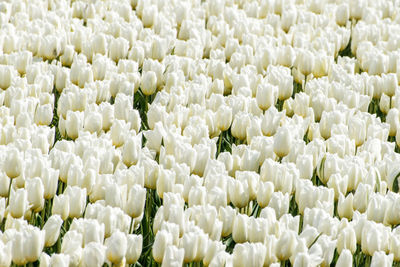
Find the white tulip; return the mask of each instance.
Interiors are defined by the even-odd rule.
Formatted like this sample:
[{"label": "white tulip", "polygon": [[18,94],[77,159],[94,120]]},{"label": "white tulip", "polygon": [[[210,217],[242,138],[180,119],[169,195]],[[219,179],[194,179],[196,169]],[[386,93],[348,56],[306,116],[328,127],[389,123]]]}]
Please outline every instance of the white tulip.
[{"label": "white tulip", "polygon": [[106,252],[107,259],[111,262],[115,264],[117,264],[121,263],[124,258],[127,251],[127,239],[125,234],[120,232],[121,231],[115,231],[110,237],[105,240]]},{"label": "white tulip", "polygon": [[372,267],[379,266],[386,266],[384,267],[392,266],[393,262],[394,255],[393,254],[385,255],[387,254],[383,251],[375,251],[372,257],[371,264],[370,266]]},{"label": "white tulip", "polygon": [[44,187],[41,179],[37,177],[25,180],[25,188],[27,192],[28,197],[28,201],[30,205],[32,210],[36,212],[41,211],[44,207]]},{"label": "white tulip", "polygon": [[23,217],[25,213],[28,209],[28,196],[27,192],[24,188],[20,188],[15,191],[11,190],[10,194],[9,207],[9,211],[12,217],[17,218]]},{"label": "white tulip", "polygon": [[285,156],[290,152],[292,141],[292,135],[288,127],[282,126],[282,127],[278,129],[277,133],[274,136],[274,151],[277,156],[281,158]]},{"label": "white tulip", "polygon": [[93,266],[94,267],[102,267],[106,258],[106,252],[105,254],[106,247],[104,246],[100,243],[95,242],[91,242],[85,246],[82,252],[82,254],[81,265],[85,267]]},{"label": "white tulip", "polygon": [[125,212],[126,210],[127,214],[133,218],[136,218],[142,215],[144,209],[146,198],[146,189],[136,184],[137,185],[133,185],[129,191],[128,198],[126,205]]},{"label": "white tulip", "polygon": [[139,258],[142,251],[142,247],[143,239],[142,235],[136,235],[131,234],[127,235],[127,245],[126,260],[128,264],[134,264]]},{"label": "white tulip", "polygon": [[340,254],[337,260],[336,265],[345,267],[349,267],[353,266],[353,256],[350,250],[346,249],[344,249]]},{"label": "white tulip", "polygon": [[71,218],[80,217],[83,213],[86,206],[86,188],[81,189],[80,187],[76,186],[67,186],[64,193],[65,195],[69,196],[69,217]]}]

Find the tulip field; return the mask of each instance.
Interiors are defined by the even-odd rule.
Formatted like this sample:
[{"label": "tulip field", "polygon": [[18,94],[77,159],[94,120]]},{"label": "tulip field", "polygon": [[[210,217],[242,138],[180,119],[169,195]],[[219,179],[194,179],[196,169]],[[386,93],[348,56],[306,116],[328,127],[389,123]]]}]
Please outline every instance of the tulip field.
[{"label": "tulip field", "polygon": [[233,267],[400,266],[400,0],[2,0],[0,4],[0,266],[83,267],[159,267]]}]

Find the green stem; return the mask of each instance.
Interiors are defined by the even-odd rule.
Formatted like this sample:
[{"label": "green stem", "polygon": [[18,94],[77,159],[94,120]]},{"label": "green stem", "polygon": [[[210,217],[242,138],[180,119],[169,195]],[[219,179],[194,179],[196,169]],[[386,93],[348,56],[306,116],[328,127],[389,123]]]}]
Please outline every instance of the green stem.
[{"label": "green stem", "polygon": [[6,207],[8,207],[9,203],[11,189],[12,181],[12,179],[10,179],[8,193],[7,202],[6,203]]},{"label": "green stem", "polygon": [[221,152],[221,147],[224,134],[224,131],[221,131],[219,138],[218,144],[217,157]]},{"label": "green stem", "polygon": [[45,220],[46,206],[47,201],[45,199],[45,203],[44,207],[41,212],[41,225],[40,229],[43,229],[44,224]]}]

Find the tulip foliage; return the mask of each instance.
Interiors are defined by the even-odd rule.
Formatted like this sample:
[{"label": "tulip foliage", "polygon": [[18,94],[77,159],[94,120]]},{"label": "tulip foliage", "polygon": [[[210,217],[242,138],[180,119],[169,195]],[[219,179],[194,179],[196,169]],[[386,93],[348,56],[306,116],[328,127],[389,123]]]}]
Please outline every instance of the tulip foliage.
[{"label": "tulip foliage", "polygon": [[29,1],[9,0],[0,3],[0,266],[235,266],[400,266],[400,11],[400,2],[392,0],[361,1],[295,0],[206,0],[165,1],[161,0],[69,0]]}]

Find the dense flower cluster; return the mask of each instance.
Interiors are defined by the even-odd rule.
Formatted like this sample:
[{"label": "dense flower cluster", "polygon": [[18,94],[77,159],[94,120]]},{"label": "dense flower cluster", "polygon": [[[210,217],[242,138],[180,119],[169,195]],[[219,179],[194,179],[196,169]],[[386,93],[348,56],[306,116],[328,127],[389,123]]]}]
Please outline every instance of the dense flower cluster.
[{"label": "dense flower cluster", "polygon": [[136,264],[140,266],[181,266],[187,263],[208,266],[278,266],[289,263],[294,266],[350,266],[354,265],[388,266],[400,261],[400,153],[400,2],[393,0],[306,0],[208,0],[108,0],[104,1],[70,0],[9,0],[0,4],[0,266],[21,265],[35,262],[43,266],[124,266]]}]

